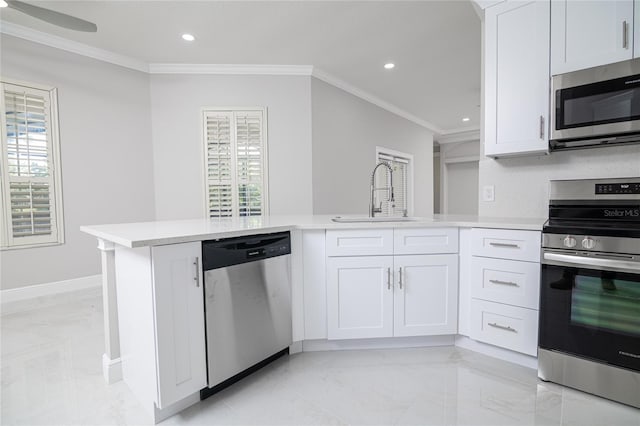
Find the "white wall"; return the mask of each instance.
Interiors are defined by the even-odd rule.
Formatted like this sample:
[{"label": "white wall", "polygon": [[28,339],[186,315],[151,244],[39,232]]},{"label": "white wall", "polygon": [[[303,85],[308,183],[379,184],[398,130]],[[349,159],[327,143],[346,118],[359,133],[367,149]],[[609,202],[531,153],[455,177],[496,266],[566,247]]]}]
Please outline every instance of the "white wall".
[{"label": "white wall", "polygon": [[477,215],[479,192],[478,182],[479,178],[480,140],[471,140],[462,142],[440,143],[440,212],[454,214],[468,214]]},{"label": "white wall", "polygon": [[375,148],[380,146],[414,155],[414,214],[421,216],[433,214],[433,134],[426,129],[339,89],[314,78],[311,82],[313,133],[313,213],[318,214],[368,214],[370,175],[376,163]]},{"label": "white wall", "polygon": [[0,251],[0,288],[7,289],[42,283],[66,280],[100,273],[100,258],[96,239],[80,232],[81,225],[152,220],[154,216],[153,173],[151,157],[149,76],[145,74],[2,34],[0,72],[3,77],[58,87],[58,91],[65,237],[65,244],[57,246]]},{"label": "white wall", "polygon": [[234,106],[245,107],[259,106],[267,108],[268,122],[269,188],[270,214],[312,214],[311,133],[310,77],[300,76],[258,76],[188,75],[151,75],[153,150],[156,214],[158,220],[200,218],[205,216],[204,203],[203,145],[201,131],[201,108]]},{"label": "white wall", "polygon": [[544,156],[497,159],[482,158],[480,162],[480,187],[487,185],[495,185],[495,202],[479,202],[479,212],[481,216],[543,218],[548,216],[548,181],[554,179],[571,179],[633,177],[640,177],[640,145],[628,145],[559,152]]}]

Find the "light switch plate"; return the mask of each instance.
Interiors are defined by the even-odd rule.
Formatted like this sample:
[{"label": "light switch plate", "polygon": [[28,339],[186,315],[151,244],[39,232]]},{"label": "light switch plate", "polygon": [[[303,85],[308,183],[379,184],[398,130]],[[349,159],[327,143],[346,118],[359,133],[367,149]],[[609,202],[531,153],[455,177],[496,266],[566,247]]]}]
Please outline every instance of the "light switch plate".
[{"label": "light switch plate", "polygon": [[491,202],[495,201],[495,186],[491,185],[485,185],[487,186],[483,186],[482,195],[482,197],[483,201],[487,202]]}]

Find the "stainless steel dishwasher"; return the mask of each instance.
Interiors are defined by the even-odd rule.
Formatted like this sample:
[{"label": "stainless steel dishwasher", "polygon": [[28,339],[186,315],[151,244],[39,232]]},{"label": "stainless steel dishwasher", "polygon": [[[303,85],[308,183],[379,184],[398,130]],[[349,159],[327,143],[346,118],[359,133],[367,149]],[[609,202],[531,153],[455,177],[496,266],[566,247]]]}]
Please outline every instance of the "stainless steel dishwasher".
[{"label": "stainless steel dishwasher", "polygon": [[292,341],[290,260],[291,246],[289,232],[276,233],[207,241],[202,243],[204,278],[206,341],[207,351],[208,387],[200,392],[202,399],[233,383],[282,355],[287,354]]}]

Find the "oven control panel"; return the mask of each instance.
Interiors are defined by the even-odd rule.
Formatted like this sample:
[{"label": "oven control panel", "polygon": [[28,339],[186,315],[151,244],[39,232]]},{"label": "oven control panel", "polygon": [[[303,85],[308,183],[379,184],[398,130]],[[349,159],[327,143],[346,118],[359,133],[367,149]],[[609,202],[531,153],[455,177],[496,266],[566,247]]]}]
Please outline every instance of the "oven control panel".
[{"label": "oven control panel", "polygon": [[595,185],[595,195],[612,195],[635,194],[640,194],[640,183],[599,183]]}]

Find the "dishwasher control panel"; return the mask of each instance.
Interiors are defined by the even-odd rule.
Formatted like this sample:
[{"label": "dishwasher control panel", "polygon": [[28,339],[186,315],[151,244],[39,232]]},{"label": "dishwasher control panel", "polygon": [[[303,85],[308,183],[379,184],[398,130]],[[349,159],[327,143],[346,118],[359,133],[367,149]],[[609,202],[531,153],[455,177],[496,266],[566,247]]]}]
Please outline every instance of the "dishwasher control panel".
[{"label": "dishwasher control panel", "polygon": [[239,264],[290,254],[291,250],[290,234],[289,231],[270,234],[263,234],[207,241],[202,242],[203,262],[204,271]]}]

